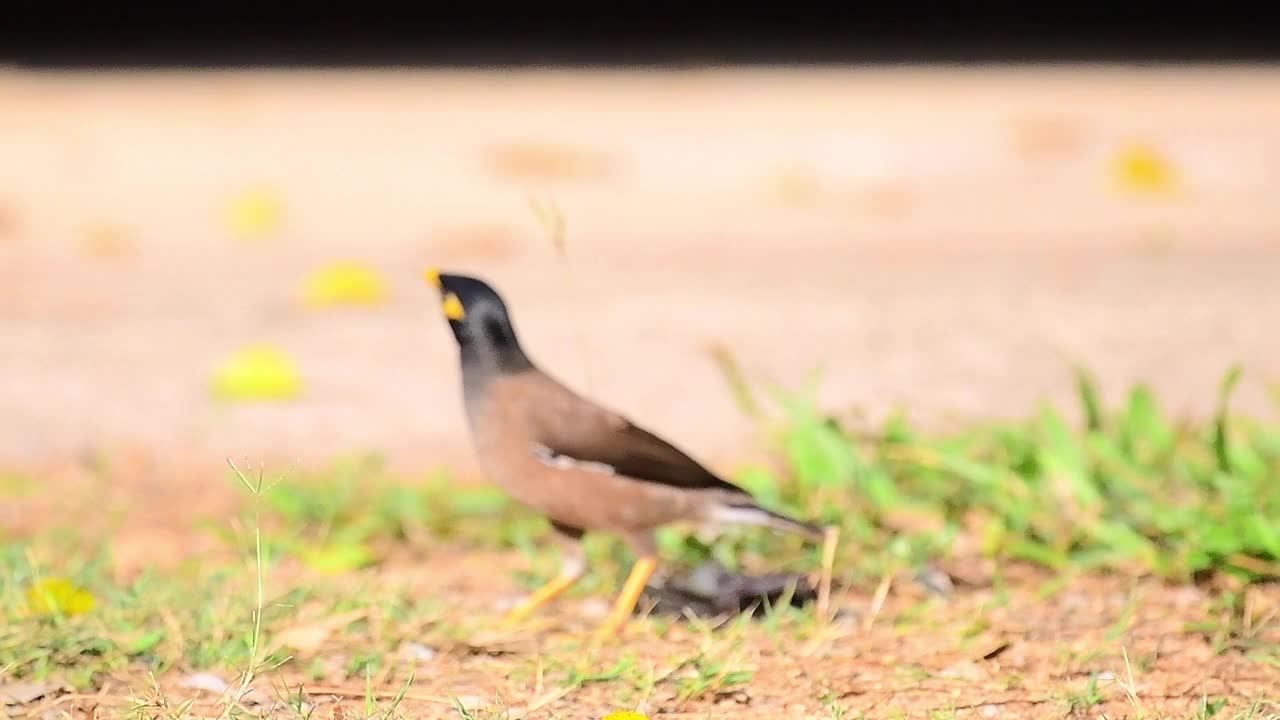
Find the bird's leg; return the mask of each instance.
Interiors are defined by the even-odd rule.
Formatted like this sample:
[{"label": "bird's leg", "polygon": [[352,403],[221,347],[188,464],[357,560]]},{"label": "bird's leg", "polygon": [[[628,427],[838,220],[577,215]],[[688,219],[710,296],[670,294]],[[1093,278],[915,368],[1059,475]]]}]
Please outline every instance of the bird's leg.
[{"label": "bird's leg", "polygon": [[558,576],[552,579],[536,590],[508,613],[505,619],[506,623],[515,623],[523,620],[568,589],[583,575],[585,568],[585,558],[579,541],[583,532],[574,528],[570,528],[552,522],[556,537],[561,542],[563,555],[562,568]]},{"label": "bird's leg", "polygon": [[506,622],[520,622],[571,587],[582,575],[582,568],[581,564],[571,567],[567,565],[559,575],[537,589],[508,613],[506,617]]},{"label": "bird's leg", "polygon": [[639,558],[634,565],[606,620],[597,630],[594,637],[597,641],[606,639],[616,634],[630,617],[646,585],[656,569],[658,561],[656,555],[648,554]]}]

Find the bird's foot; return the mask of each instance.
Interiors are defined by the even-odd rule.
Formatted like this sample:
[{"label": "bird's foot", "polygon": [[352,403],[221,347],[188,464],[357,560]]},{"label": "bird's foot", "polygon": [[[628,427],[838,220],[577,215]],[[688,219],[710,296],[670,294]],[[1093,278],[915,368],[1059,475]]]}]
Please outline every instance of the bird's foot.
[{"label": "bird's foot", "polygon": [[597,646],[604,644],[619,637],[624,626],[627,624],[628,616],[624,615],[620,616],[612,614],[592,633],[590,640],[590,645]]},{"label": "bird's foot", "polygon": [[509,629],[513,629],[524,623],[531,614],[531,611],[526,610],[521,607],[506,612],[500,619],[498,623],[502,628]]}]

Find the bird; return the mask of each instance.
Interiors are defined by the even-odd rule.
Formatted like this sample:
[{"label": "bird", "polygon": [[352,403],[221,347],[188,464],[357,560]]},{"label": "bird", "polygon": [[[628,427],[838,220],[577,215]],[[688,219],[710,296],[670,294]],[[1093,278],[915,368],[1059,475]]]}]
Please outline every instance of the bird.
[{"label": "bird", "polygon": [[523,621],[572,586],[585,574],[586,566],[581,541],[586,532],[608,532],[625,542],[636,559],[608,614],[592,636],[597,642],[615,637],[630,618],[643,591],[660,563],[654,533],[660,526],[680,522],[761,526],[815,540],[825,537],[822,527],[765,508],[746,490],[721,477],[666,440],[636,424],[627,416],[583,395],[536,365],[521,345],[506,301],[486,280],[429,267],[423,277],[440,292],[441,311],[456,342],[460,367],[462,398],[472,448],[482,472],[507,495],[546,517],[562,550],[560,573],[517,604],[505,617],[506,622]]}]

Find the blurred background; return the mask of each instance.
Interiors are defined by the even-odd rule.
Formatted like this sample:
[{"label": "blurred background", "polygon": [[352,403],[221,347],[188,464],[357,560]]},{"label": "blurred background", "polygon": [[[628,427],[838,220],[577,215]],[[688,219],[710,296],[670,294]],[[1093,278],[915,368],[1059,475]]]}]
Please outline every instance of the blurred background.
[{"label": "blurred background", "polygon": [[581,64],[390,68],[338,66],[190,67],[69,60],[36,42],[0,73],[0,461],[18,466],[120,448],[214,464],[228,457],[308,464],[339,452],[372,450],[407,465],[471,462],[462,423],[455,348],[421,272],[428,264],[484,276],[506,295],[527,348],[549,371],[716,463],[751,453],[752,429],[718,370],[712,348],[730,351],[750,380],[798,389],[818,375],[823,405],[879,417],[900,408],[921,425],[1032,413],[1041,400],[1072,398],[1072,364],[1093,368],[1109,398],[1137,380],[1148,381],[1176,414],[1212,412],[1219,378],[1235,362],[1246,370],[1235,401],[1242,411],[1270,412],[1269,381],[1280,380],[1273,324],[1280,304],[1277,187],[1280,75],[1271,65],[1057,63],[733,64],[711,60],[636,67]]},{"label": "blurred background", "polygon": [[[114,5],[98,25],[80,7],[52,31],[0,23],[0,712],[95,715],[100,707],[190,709],[237,684],[277,696],[291,717],[332,689],[369,713],[374,697],[418,702],[515,700],[563,717],[600,717],[634,701],[691,716],[698,705],[772,717],[927,709],[997,714],[1016,705],[1112,717],[1168,707],[1201,718],[1277,687],[1280,559],[1280,211],[1280,76],[1275,45],[1207,20],[1141,16],[1142,27],[1096,33],[1042,19],[1022,30],[912,17],[910,32],[875,22],[803,33],[780,22],[748,33],[677,18],[670,25],[517,27],[486,33],[433,24],[429,32],[232,24],[195,19],[169,29],[123,24]],[[481,275],[505,296],[527,352],[554,376],[667,438],[778,510],[840,528],[836,555],[757,528],[657,532],[664,568],[689,568],[709,600],[733,599],[736,573],[813,571],[831,580],[833,623],[803,610],[758,634],[739,624],[713,649],[701,629],[640,635],[614,670],[585,675],[577,640],[523,647],[489,635],[490,616],[559,571],[545,521],[479,480],[464,422],[456,348],[424,269]],[[622,583],[633,557],[617,538],[587,536],[589,576],[557,614],[567,629],[607,612],[606,591]],[[743,384],[758,392],[765,422],[743,407]]]}]

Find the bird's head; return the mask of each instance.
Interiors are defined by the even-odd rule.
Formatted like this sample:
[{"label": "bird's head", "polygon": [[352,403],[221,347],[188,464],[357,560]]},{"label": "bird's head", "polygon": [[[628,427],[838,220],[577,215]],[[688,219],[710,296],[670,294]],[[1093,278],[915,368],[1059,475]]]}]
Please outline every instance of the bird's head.
[{"label": "bird's head", "polygon": [[464,275],[444,273],[435,268],[428,268],[424,274],[425,279],[440,291],[441,309],[460,348],[464,355],[472,355],[482,360],[493,361],[506,370],[514,366],[527,364],[517,338],[506,304],[496,290],[480,279]]}]

